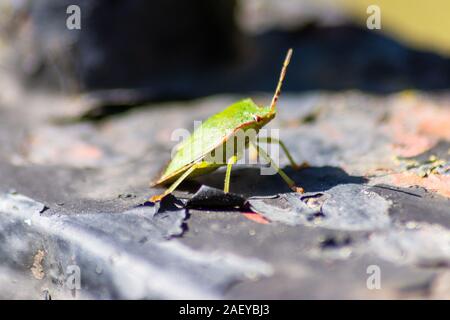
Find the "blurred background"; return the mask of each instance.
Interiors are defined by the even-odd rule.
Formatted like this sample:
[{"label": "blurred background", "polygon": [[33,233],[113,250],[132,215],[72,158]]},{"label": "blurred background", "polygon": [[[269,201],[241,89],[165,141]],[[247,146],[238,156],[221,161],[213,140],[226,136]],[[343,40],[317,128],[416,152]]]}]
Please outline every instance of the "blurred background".
[{"label": "blurred background", "polygon": [[[171,0],[44,0],[38,1],[16,0],[0,0],[0,65],[4,87],[14,79],[28,90],[41,90],[61,94],[87,94],[102,106],[131,106],[151,101],[187,99],[218,93],[244,93],[273,90],[282,58],[289,47],[294,47],[294,54],[285,91],[358,89],[375,93],[389,93],[407,89],[439,90],[448,88],[450,83],[450,2],[443,0],[424,1],[418,0],[373,1],[367,0],[320,0],[316,1],[306,0],[193,0],[186,2]],[[369,30],[365,23],[371,14],[366,12],[370,4],[377,4],[381,11],[381,30]],[[69,30],[65,25],[71,15],[66,12],[67,6],[77,4],[81,11],[81,29]],[[13,94],[13,90],[5,90],[0,97]]]}]

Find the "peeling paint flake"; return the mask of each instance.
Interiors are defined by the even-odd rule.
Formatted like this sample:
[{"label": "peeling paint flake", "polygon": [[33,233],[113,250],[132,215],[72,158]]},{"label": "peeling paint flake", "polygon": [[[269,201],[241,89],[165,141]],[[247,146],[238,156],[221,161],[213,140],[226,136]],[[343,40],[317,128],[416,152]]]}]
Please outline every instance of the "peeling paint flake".
[{"label": "peeling paint flake", "polygon": [[337,186],[318,194],[311,193],[307,193],[301,196],[293,193],[285,194],[281,194],[277,199],[249,199],[250,206],[254,211],[259,213],[269,220],[276,222],[281,222],[290,225],[299,225],[318,226],[326,228],[341,230],[352,230],[356,231],[382,229],[390,226],[390,219],[388,213],[391,203],[375,193],[370,191],[368,186],[353,184],[346,184]]}]

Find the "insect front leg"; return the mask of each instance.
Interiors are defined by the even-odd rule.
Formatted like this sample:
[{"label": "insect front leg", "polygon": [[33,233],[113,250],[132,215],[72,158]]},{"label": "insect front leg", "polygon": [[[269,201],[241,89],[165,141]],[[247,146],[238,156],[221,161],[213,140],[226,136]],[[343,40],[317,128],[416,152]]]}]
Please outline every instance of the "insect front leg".
[{"label": "insect front leg", "polygon": [[224,192],[227,193],[229,192],[230,180],[232,166],[237,162],[238,157],[237,155],[233,155],[228,161],[227,163],[227,167],[225,176],[224,187]]},{"label": "insect front leg", "polygon": [[266,161],[270,163],[270,164],[282,178],[288,185],[290,189],[294,191],[294,192],[303,193],[304,189],[300,187],[297,187],[295,183],[282,169],[278,167],[273,159],[261,148],[253,142],[250,142],[253,147],[257,150],[258,154],[262,154],[261,155]]},{"label": "insect front leg", "polygon": [[303,163],[299,165],[297,164],[288,150],[286,146],[280,139],[269,137],[260,137],[258,142],[269,143],[278,143],[281,147],[285,153],[288,158],[290,163],[294,170],[297,170],[309,167],[309,165],[307,162],[303,162]]},{"label": "insect front leg", "polygon": [[181,175],[163,194],[152,196],[149,200],[149,201],[154,203],[160,201],[166,196],[174,191],[181,183],[184,180],[193,172],[197,169],[203,167],[204,163],[203,162],[199,162],[194,164]]}]

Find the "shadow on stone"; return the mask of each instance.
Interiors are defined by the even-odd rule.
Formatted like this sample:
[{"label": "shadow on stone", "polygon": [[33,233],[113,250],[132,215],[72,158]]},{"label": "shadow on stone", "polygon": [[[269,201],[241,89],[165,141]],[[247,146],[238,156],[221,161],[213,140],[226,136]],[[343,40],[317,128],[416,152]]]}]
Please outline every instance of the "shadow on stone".
[{"label": "shadow on stone", "polygon": [[[253,196],[266,196],[275,195],[281,193],[292,192],[289,188],[278,174],[272,175],[261,175],[261,169],[257,167],[242,167],[233,169],[231,176],[230,192],[248,197]],[[322,192],[341,184],[362,184],[367,181],[365,178],[357,176],[350,176],[341,168],[329,166],[312,167],[296,171],[289,167],[283,169],[298,185],[304,188],[306,192]],[[193,191],[195,186],[198,188],[198,183],[223,190],[224,176],[224,170],[219,170],[206,176],[199,177],[194,181],[184,183],[179,190],[184,190]]]}]

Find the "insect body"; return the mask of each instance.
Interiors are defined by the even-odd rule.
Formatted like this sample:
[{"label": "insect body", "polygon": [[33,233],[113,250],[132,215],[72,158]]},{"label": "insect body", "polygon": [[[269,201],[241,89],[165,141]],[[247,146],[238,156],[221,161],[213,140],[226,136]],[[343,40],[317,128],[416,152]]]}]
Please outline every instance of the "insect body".
[{"label": "insect body", "polygon": [[[276,116],[276,103],[281,92],[281,88],[292,53],[292,49],[289,49],[283,65],[278,84],[269,107],[261,107],[257,105],[250,99],[241,100],[233,104],[222,111],[212,116],[204,122],[186,140],[182,142],[173,158],[162,175],[152,186],[165,185],[171,185],[162,195],[153,196],[150,201],[155,202],[160,200],[168,194],[174,191],[183,180],[191,178],[211,172],[222,166],[227,166],[224,184],[224,192],[229,192],[230,175],[232,166],[238,161],[244,149],[250,145],[268,162],[272,165],[292,190],[303,193],[303,189],[295,186],[295,182],[286,175],[275,163],[268,154],[251,140],[236,146],[236,134],[253,130],[257,132]],[[299,168],[283,143],[279,139],[265,138],[266,143],[279,143],[294,168]],[[235,150],[230,154],[224,152],[224,150],[231,150]]]}]

